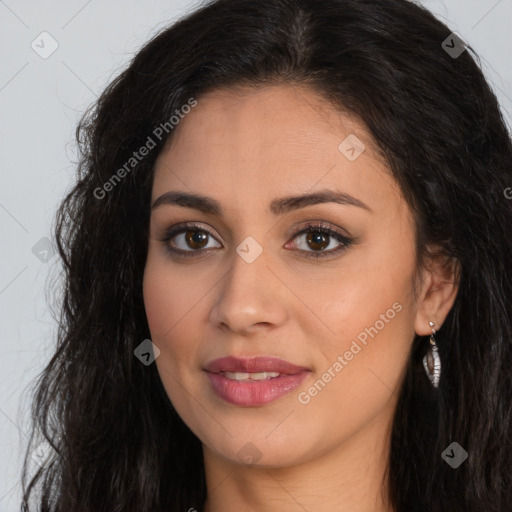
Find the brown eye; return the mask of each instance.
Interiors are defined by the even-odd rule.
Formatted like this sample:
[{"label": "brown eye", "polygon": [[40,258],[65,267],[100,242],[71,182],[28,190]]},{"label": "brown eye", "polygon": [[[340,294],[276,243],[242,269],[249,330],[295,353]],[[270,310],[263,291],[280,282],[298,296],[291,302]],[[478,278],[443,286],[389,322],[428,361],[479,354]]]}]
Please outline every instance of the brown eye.
[{"label": "brown eye", "polygon": [[306,235],[306,242],[312,249],[316,251],[325,249],[329,244],[329,236],[323,233],[317,232],[308,232]]},{"label": "brown eye", "polygon": [[193,249],[200,249],[204,248],[208,241],[209,234],[203,231],[195,230],[191,231],[185,231],[185,240],[189,247]]},{"label": "brown eye", "polygon": [[190,253],[188,255],[192,255],[195,253],[208,252],[204,249],[223,247],[220,244],[211,246],[211,242],[216,242],[215,236],[201,226],[191,225],[187,225],[175,226],[167,231],[161,241],[165,243],[166,247],[171,253],[177,254]]},{"label": "brown eye", "polygon": [[[294,236],[293,240],[298,239],[298,242],[293,242],[292,246],[304,253],[305,257],[311,257],[316,258],[333,255],[347,248],[353,243],[353,240],[332,229],[322,225],[308,225],[305,229],[301,231]],[[287,244],[287,248],[290,248],[290,244]]]}]

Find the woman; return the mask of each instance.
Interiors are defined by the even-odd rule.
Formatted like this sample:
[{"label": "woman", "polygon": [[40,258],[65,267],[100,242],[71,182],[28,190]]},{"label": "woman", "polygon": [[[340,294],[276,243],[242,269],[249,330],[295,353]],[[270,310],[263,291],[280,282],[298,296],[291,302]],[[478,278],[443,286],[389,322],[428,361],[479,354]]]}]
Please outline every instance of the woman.
[{"label": "woman", "polygon": [[423,8],[404,0],[216,0],[178,22],[147,43],[83,119],[77,134],[82,152],[77,183],[59,209],[55,232],[67,274],[58,349],[42,375],[34,405],[35,425],[54,448],[36,477],[25,486],[24,511],[36,483],[43,487],[36,509],[47,511],[230,511],[234,510],[467,511],[506,511],[512,501],[512,263],[512,204],[506,191],[512,184],[512,144],[496,100],[464,42]]}]

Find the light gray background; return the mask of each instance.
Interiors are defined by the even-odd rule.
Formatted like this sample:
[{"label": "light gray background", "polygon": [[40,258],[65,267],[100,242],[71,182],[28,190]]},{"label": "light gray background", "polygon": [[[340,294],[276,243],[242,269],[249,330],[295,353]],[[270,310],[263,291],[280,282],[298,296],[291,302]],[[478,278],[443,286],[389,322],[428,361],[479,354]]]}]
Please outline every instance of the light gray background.
[{"label": "light gray background", "polygon": [[[29,431],[28,410],[33,381],[51,356],[56,324],[51,317],[45,291],[49,276],[58,277],[58,263],[56,255],[44,263],[44,250],[37,257],[31,250],[42,238],[49,236],[55,209],[74,178],[74,130],[81,114],[116,74],[123,69],[136,50],[156,31],[199,4],[198,0],[106,1],[42,1],[0,0],[0,43],[2,62],[0,69],[0,315],[0,512],[20,510],[20,469]],[[512,39],[511,34],[512,0],[422,0],[423,4],[462,36],[480,55],[485,73],[497,93],[510,127],[512,118],[512,71],[511,67]],[[46,38],[43,49],[40,34],[47,31],[58,43],[57,51],[44,60],[30,47],[33,41],[43,50],[50,48],[50,40]]]}]

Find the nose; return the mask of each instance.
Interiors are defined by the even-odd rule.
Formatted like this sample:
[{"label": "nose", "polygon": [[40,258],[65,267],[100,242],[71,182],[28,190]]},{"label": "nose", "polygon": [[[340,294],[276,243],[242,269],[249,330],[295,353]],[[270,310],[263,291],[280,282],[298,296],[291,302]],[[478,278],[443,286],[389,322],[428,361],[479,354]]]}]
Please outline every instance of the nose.
[{"label": "nose", "polygon": [[269,330],[283,324],[288,318],[286,293],[290,294],[283,282],[283,276],[279,277],[279,272],[272,265],[264,250],[255,260],[249,263],[236,253],[234,253],[232,267],[218,285],[216,299],[210,313],[210,320],[216,328],[230,331],[239,335],[246,335],[262,329]]}]

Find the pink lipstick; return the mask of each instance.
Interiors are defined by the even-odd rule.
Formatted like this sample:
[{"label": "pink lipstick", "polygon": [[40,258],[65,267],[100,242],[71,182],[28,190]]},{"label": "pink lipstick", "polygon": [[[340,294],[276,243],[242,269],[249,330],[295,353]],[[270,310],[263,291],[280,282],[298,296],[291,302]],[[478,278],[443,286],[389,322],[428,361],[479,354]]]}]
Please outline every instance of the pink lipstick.
[{"label": "pink lipstick", "polygon": [[279,398],[289,393],[298,387],[304,380],[310,371],[308,368],[298,366],[278,358],[262,356],[247,358],[240,358],[231,356],[213,360],[206,366],[205,371],[214,391],[220,398],[229,403],[242,406],[257,406],[266,404]]}]

